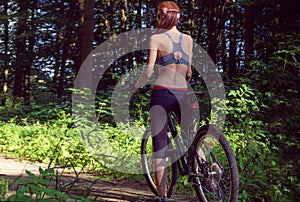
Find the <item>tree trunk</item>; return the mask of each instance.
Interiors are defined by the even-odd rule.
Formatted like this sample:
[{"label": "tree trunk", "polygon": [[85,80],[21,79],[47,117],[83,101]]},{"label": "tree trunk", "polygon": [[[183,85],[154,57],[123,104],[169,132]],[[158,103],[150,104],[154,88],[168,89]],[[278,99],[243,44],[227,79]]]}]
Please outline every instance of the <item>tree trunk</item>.
[{"label": "tree trunk", "polygon": [[221,39],[221,62],[223,70],[224,74],[226,80],[228,76],[227,72],[228,74],[228,64],[227,57],[228,59],[227,54],[227,42],[225,26],[226,20],[225,16],[227,15],[224,15],[223,19],[221,21],[222,28],[220,29]]},{"label": "tree trunk", "polygon": [[138,0],[137,13],[135,21],[136,21],[136,25],[137,29],[141,29],[142,27],[142,14],[143,16],[142,11],[142,0]]},{"label": "tree trunk", "polygon": [[57,91],[57,97],[60,101],[62,99],[64,92],[64,87],[66,64],[68,53],[68,44],[64,44],[63,47],[63,53],[60,58],[61,58],[59,74],[58,78]]},{"label": "tree trunk", "polygon": [[[9,26],[8,28],[9,23],[7,19],[5,19],[4,22],[4,61],[3,81],[2,94],[3,96],[1,102],[1,103],[4,107],[6,104],[6,97],[8,90],[8,81],[9,67],[8,69],[9,61]],[[4,12],[7,17],[8,14],[8,1],[6,0],[4,4]]]},{"label": "tree trunk", "polygon": [[30,82],[31,70],[32,66],[35,56],[34,50],[35,42],[35,35],[36,27],[34,19],[35,17],[34,11],[35,7],[33,7],[31,13],[32,16],[31,17],[30,26],[27,26],[27,30],[28,36],[27,40],[28,42],[26,54],[27,56],[25,60],[26,62],[25,61],[24,78],[24,85],[23,83],[24,89],[24,104],[26,105],[30,105]]},{"label": "tree trunk", "polygon": [[188,15],[189,15],[189,24],[190,30],[189,28],[190,33],[189,34],[193,37],[195,36],[195,32],[194,34],[195,29],[195,25],[194,12],[193,12],[195,9],[195,0],[191,0],[189,4],[189,11],[190,11]]},{"label": "tree trunk", "polygon": [[113,11],[112,9],[111,0],[105,0],[104,2],[108,12],[106,16],[105,17],[105,32],[108,40],[109,37],[110,39],[111,33],[111,15]]},{"label": "tree trunk", "polygon": [[[61,59],[61,52],[59,51],[55,51],[54,53],[55,61],[56,61],[54,65],[53,64],[54,72],[52,83],[52,87],[54,92],[56,88],[56,92],[59,87],[58,88],[59,73],[60,67],[61,61],[60,63]],[[59,44],[61,43],[61,40],[60,33],[58,33],[55,40],[57,41],[53,42]],[[58,92],[57,93],[57,97],[59,97],[58,94]],[[60,45],[59,47],[61,47]]]},{"label": "tree trunk", "polygon": [[[24,76],[23,80],[24,84],[23,82],[24,90],[23,95],[24,105],[30,105],[30,79],[31,71],[31,67],[30,65],[26,65],[24,68]],[[30,61],[26,61],[27,63]]]},{"label": "tree trunk", "polygon": [[[91,52],[93,50],[94,30],[94,23],[95,25],[94,18],[94,14],[95,0],[78,0],[81,16],[79,22],[79,38],[78,36],[79,42],[79,64],[81,65],[85,59]],[[76,72],[78,72],[80,67],[79,65],[77,70],[76,68]]]},{"label": "tree trunk", "polygon": [[[16,59],[15,66],[14,87],[14,98],[15,102],[19,102],[21,99],[23,95],[24,85],[23,87],[25,63],[24,62],[26,58],[26,18],[23,16],[19,16],[19,19],[17,25],[17,29],[16,33],[17,37],[16,42]],[[27,9],[26,6],[26,1],[25,3],[20,1],[19,3],[20,7],[20,12],[19,10],[20,15],[25,13]]]},{"label": "tree trunk", "polygon": [[31,11],[32,16],[29,15],[30,3],[26,1],[19,1],[19,8],[20,8],[19,12],[17,28],[16,35],[17,33],[16,40],[16,52],[15,73],[14,94],[14,98],[16,102],[20,101],[23,97],[24,105],[30,105],[30,75],[31,69],[35,55],[33,50],[35,44],[35,40],[34,33],[35,35],[34,6]]},{"label": "tree trunk", "polygon": [[237,72],[236,65],[236,36],[235,15],[236,14],[235,11],[236,11],[235,7],[233,7],[231,8],[230,21],[230,32],[229,36],[230,40],[229,51],[229,78],[231,78],[231,79],[235,77]]},{"label": "tree trunk", "polygon": [[244,36],[245,42],[245,68],[248,69],[250,68],[249,61],[250,63],[251,57],[251,56],[254,52],[254,12],[254,5],[247,5],[245,8],[245,32]]},{"label": "tree trunk", "polygon": [[216,61],[216,57],[217,39],[216,27],[217,23],[217,0],[212,0],[210,1],[209,2],[209,10],[208,29],[208,37],[209,42],[208,53],[211,58],[215,63]]}]

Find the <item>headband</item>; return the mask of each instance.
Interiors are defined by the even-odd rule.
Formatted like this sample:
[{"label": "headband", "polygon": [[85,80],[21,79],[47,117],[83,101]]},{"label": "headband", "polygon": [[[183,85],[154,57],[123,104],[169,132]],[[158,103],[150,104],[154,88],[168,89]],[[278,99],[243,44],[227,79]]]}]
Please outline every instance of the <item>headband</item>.
[{"label": "headband", "polygon": [[178,9],[169,9],[166,7],[164,7],[161,9],[162,13],[175,12],[180,13]]},{"label": "headband", "polygon": [[164,7],[161,9],[162,13],[168,14],[166,13],[171,12],[177,12],[177,18],[181,17],[180,16],[180,13],[178,9],[169,9],[166,7]]},{"label": "headband", "polygon": [[175,12],[179,13],[179,10],[175,9],[168,9],[167,12]]}]

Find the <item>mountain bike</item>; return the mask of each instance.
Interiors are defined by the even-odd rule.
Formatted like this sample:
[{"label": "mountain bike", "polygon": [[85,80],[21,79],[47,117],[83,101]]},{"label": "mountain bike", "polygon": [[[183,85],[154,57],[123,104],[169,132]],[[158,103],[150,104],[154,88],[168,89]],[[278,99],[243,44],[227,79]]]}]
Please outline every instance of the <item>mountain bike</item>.
[{"label": "mountain bike", "polygon": [[[228,142],[223,134],[216,126],[208,124],[202,126],[195,130],[199,121],[195,122],[195,113],[199,113],[197,108],[199,108],[197,99],[201,98],[205,95],[201,92],[189,92],[187,96],[188,105],[190,112],[188,119],[188,125],[185,131],[180,129],[177,117],[172,112],[168,117],[168,136],[170,141],[166,158],[168,163],[168,174],[167,197],[170,198],[174,192],[177,184],[179,176],[187,176],[187,182],[192,187],[194,198],[202,202],[225,201],[236,202],[238,199],[238,190],[239,184],[237,163],[233,152]],[[154,158],[152,148],[152,137],[150,127],[144,133],[141,145],[141,156],[143,172],[148,185],[153,193],[157,196],[157,192],[154,175]]]}]

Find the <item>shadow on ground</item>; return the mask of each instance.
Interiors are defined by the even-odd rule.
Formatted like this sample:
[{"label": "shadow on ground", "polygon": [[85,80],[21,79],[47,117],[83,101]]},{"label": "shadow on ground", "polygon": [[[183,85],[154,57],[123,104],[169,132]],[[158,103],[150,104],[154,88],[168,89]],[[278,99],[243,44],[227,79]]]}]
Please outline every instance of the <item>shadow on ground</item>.
[{"label": "shadow on ground", "polygon": [[[65,192],[69,195],[76,195],[83,196],[87,195],[91,201],[116,202],[154,202],[154,197],[147,184],[143,178],[139,179],[126,178],[114,179],[108,178],[104,176],[97,176],[84,172],[78,173],[70,171],[64,171],[54,168],[56,173],[54,178],[50,179],[52,183],[51,188]],[[44,169],[48,167],[48,165],[42,164],[33,164],[29,162],[21,162],[14,159],[10,159],[0,158],[0,178],[10,179],[11,183],[10,191],[7,194],[7,196],[12,194],[22,186],[18,181],[14,180],[20,176],[25,180],[28,181],[32,179],[24,172],[27,170],[39,177],[39,167]],[[192,201],[183,196],[175,195],[169,201],[183,202]]]}]

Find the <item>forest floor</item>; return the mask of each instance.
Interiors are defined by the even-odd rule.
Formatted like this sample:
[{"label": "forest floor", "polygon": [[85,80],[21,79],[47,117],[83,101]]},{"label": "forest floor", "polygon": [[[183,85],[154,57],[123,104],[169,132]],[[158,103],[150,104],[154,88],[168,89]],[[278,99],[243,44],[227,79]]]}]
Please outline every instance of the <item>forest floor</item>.
[{"label": "forest floor", "polygon": [[[61,187],[65,184],[71,182],[75,182],[74,179],[78,179],[72,188],[67,194],[79,195],[83,195],[88,189],[88,187],[91,187],[91,191],[89,194],[90,199],[97,199],[93,201],[108,201],[131,202],[139,202],[143,201],[148,202],[152,202],[154,198],[152,193],[143,179],[122,178],[114,178],[102,176],[96,176],[91,173],[81,173],[76,177],[75,171],[61,172],[61,175],[59,175],[59,183],[55,183]],[[17,181],[13,182],[17,177],[22,176],[22,178],[26,180],[31,180],[28,176],[25,171],[27,170],[38,176],[39,174],[39,167],[45,169],[49,166],[45,164],[34,164],[30,162],[26,161],[19,161],[15,159],[9,159],[0,157],[0,178],[7,178],[11,180],[13,186],[11,186],[10,191],[6,194],[9,195],[13,194],[21,186]],[[174,195],[169,201],[178,201],[182,202],[193,201],[191,200],[187,200],[187,196],[180,196]]]}]

